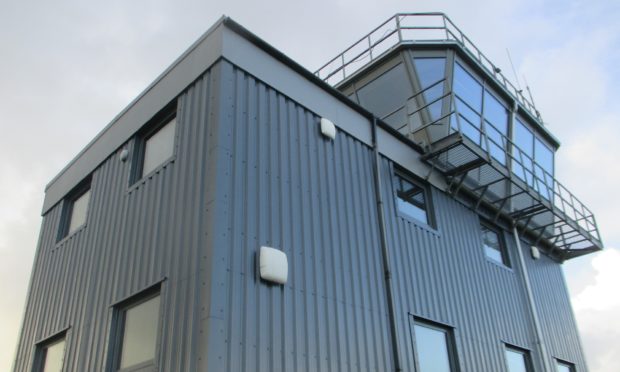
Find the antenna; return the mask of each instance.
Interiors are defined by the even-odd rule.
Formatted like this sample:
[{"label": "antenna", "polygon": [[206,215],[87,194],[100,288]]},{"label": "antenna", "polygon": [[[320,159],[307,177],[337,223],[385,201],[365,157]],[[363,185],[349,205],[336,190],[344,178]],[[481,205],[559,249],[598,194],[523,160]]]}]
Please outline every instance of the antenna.
[{"label": "antenna", "polygon": [[523,75],[523,79],[526,85],[526,88],[531,102],[535,111],[536,115],[541,122],[543,121],[539,111],[536,109],[533,97],[528,83],[525,77],[525,75]]},{"label": "antenna", "polygon": [[522,91],[522,90],[519,79],[517,74],[512,60],[511,55],[508,48],[506,48],[507,55],[516,81],[519,92],[520,94]]}]

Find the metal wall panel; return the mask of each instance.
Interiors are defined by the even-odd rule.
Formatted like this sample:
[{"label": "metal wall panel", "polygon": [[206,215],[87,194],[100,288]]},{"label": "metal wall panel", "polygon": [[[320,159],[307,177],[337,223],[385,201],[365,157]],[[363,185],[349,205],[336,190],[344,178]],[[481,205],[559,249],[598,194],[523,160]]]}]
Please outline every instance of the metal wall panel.
[{"label": "metal wall panel", "polygon": [[214,173],[206,159],[213,144],[215,89],[220,83],[217,65],[186,89],[178,98],[175,154],[171,161],[151,175],[131,186],[128,180],[132,159],[122,163],[118,158],[122,148],[132,148],[134,142],[130,141],[117,150],[92,173],[91,196],[86,226],[57,244],[56,239],[62,207],[60,202],[45,215],[27,303],[24,325],[15,360],[15,371],[31,371],[36,343],[68,327],[64,371],[102,371],[105,367],[111,326],[112,305],[162,280],[161,309],[162,323],[158,362],[162,371],[196,370],[201,356],[196,350],[201,344],[202,325],[210,280],[206,270],[210,256],[206,253],[207,195]]},{"label": "metal wall panel", "polygon": [[[299,103],[293,102],[238,68],[225,64],[222,101],[229,102],[222,109],[220,167],[225,176],[218,179],[216,231],[221,232],[214,245],[214,284],[210,315],[211,329],[209,358],[211,370],[249,371],[310,370],[388,370],[392,367],[388,329],[384,278],[382,274],[372,173],[372,153],[370,148],[341,131],[333,143],[320,136],[317,117]],[[393,164],[384,158],[381,165],[388,240],[391,256],[401,356],[404,370],[414,371],[414,357],[410,326],[412,315],[454,327],[460,371],[505,371],[504,342],[530,350],[537,371],[544,369],[535,344],[535,336],[513,235],[503,231],[512,266],[507,268],[486,259],[482,246],[478,215],[441,191],[431,189],[438,228],[434,229],[407,220],[397,214],[392,182]],[[290,281],[283,287],[268,285],[257,278],[256,253],[261,245],[273,246],[286,252],[290,261]],[[566,298],[560,265],[546,259],[529,263],[530,277],[540,288],[534,295],[547,298],[549,293],[557,293]],[[574,328],[574,323],[563,323],[562,316],[556,315],[555,325],[546,327],[546,343],[556,338],[562,346],[563,357],[577,362],[579,371],[585,370],[575,331],[565,333],[560,325]],[[536,301],[541,313],[570,313],[568,301],[559,306],[543,301]]]},{"label": "metal wall panel", "polygon": [[[340,130],[334,142],[320,136],[318,115],[226,61],[221,61],[179,96],[175,159],[135,186],[128,186],[130,162],[119,161],[120,148],[92,174],[92,194],[86,227],[59,243],[55,243],[61,215],[61,204],[54,207],[44,217],[21,338],[16,357],[15,371],[30,371],[36,343],[68,327],[65,371],[102,371],[107,361],[112,305],[162,279],[162,323],[158,362],[161,371],[387,371],[393,368],[384,276],[378,234],[372,148]],[[513,236],[504,234],[513,268],[502,267],[486,259],[482,248],[478,215],[438,189],[431,189],[437,228],[429,228],[401,217],[396,210],[392,180],[394,164],[383,157],[380,169],[393,281],[400,353],[404,370],[414,371],[414,354],[409,322],[414,316],[453,326],[460,371],[504,371],[503,341],[531,350],[537,371],[542,371]],[[535,261],[526,259],[548,347],[552,356],[575,362],[580,372],[586,369],[559,264],[545,258]],[[289,282],[283,286],[271,285],[258,279],[256,253],[262,244],[284,250],[289,260]]]},{"label": "metal wall panel", "polygon": [[[369,148],[351,137],[340,134],[333,143],[320,135],[318,116],[229,64],[223,64],[223,102],[230,102],[222,110],[221,163],[223,174],[218,178],[216,231],[220,231],[214,247],[214,282],[210,316],[211,333],[209,355],[209,371],[355,371],[390,370],[390,355],[385,295],[380,252],[377,248],[377,232],[372,175],[372,153]],[[271,285],[258,280],[256,266],[256,253],[262,244],[284,250],[289,260],[289,280],[285,286]]]}]

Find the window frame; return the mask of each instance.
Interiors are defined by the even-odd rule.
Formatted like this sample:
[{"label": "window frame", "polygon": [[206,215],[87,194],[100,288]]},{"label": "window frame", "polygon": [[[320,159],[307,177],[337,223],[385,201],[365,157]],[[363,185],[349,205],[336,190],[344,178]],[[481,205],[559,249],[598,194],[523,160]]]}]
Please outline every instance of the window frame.
[{"label": "window frame", "polygon": [[[65,197],[62,204],[62,209],[57,238],[57,242],[60,242],[66,238],[73,235],[87,226],[92,196],[92,176],[89,175],[68,193]],[[75,202],[88,192],[90,192],[89,198],[87,203],[86,214],[84,218],[84,222],[73,230],[70,230],[71,222],[73,219],[73,211]]]},{"label": "window frame", "polygon": [[531,351],[527,349],[510,344],[506,343],[503,343],[504,355],[504,359],[507,372],[513,372],[508,369],[509,367],[506,356],[506,354],[508,351],[516,353],[523,355],[526,371],[527,372],[533,372],[534,370],[533,362],[531,356]]},{"label": "window frame", "polygon": [[[162,284],[160,282],[125,299],[112,306],[112,314],[109,343],[109,352],[106,371],[111,372],[136,372],[149,371],[158,365],[158,358],[162,334],[163,322],[163,297]],[[124,335],[127,311],[140,305],[159,296],[160,302],[157,317],[155,348],[153,359],[120,369],[124,341]]]},{"label": "window frame", "polygon": [[559,372],[558,367],[561,366],[568,367],[570,372],[574,372],[576,371],[575,364],[562,359],[556,358],[554,358],[555,362],[555,370]]},{"label": "window frame", "polygon": [[33,371],[38,372],[44,371],[45,364],[47,356],[47,351],[49,347],[54,345],[60,342],[64,342],[61,369],[62,371],[64,368],[66,354],[68,334],[68,328],[67,328],[43,340],[39,341],[35,343],[35,353],[33,365]]},{"label": "window frame", "polygon": [[[142,180],[157,172],[175,159],[176,155],[177,139],[176,141],[178,127],[177,102],[174,100],[152,118],[138,131],[134,137],[134,142],[129,181],[130,186],[137,184]],[[146,145],[149,139],[156,135],[159,131],[174,120],[176,120],[172,146],[172,152],[171,156],[164,160],[154,168],[146,174],[143,174],[146,150]]]},{"label": "window frame", "polygon": [[[505,268],[512,269],[512,265],[511,261],[505,240],[503,230],[497,226],[485,220],[480,219],[480,231],[481,247],[486,260]],[[483,228],[495,233],[498,237],[499,251],[503,261],[500,262],[491,257],[487,253],[486,246],[484,240],[483,232]]]},{"label": "window frame", "polygon": [[[431,194],[431,190],[428,184],[420,180],[405,170],[398,167],[393,170],[394,207],[398,216],[410,222],[422,227],[435,231],[437,228],[435,212]],[[426,222],[416,218],[402,211],[398,204],[398,198],[404,202],[412,205],[398,194],[404,191],[400,189],[400,178],[416,186],[422,190],[427,220]],[[419,207],[414,204],[414,206]]]},{"label": "window frame", "polygon": [[410,314],[410,330],[413,349],[415,371],[420,371],[421,369],[419,362],[420,359],[418,351],[418,341],[416,337],[415,327],[416,325],[444,333],[446,342],[445,344],[448,356],[448,360],[450,369],[450,372],[460,372],[460,367],[456,343],[455,332],[455,328],[452,326],[416,316]]}]

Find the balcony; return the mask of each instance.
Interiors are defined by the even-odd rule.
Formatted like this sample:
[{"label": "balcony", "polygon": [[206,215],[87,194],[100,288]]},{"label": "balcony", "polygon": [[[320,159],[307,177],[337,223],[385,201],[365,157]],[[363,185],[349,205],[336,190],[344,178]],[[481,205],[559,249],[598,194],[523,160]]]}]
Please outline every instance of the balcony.
[{"label": "balcony", "polygon": [[425,151],[421,159],[445,177],[450,194],[493,219],[508,219],[534,244],[561,261],[599,250],[603,247],[593,213],[553,176],[555,139],[544,127],[539,113],[532,101],[502,75],[501,71],[442,13],[414,13],[395,15],[319,69],[316,74],[372,111],[386,123],[411,140],[424,146]]}]

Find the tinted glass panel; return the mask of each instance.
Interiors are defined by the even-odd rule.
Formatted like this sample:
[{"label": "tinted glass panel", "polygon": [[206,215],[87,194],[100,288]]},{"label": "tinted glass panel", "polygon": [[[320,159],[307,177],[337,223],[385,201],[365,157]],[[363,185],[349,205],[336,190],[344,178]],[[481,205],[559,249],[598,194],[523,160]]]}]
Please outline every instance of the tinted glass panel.
[{"label": "tinted glass panel", "polygon": [[450,372],[451,368],[447,341],[446,332],[438,329],[427,327],[416,323],[415,328],[416,349],[418,357],[418,361],[420,368],[420,372]]},{"label": "tinted glass panel", "polygon": [[90,196],[90,189],[83,194],[79,197],[73,201],[71,209],[70,225],[69,229],[69,233],[74,231],[81,226],[86,222],[87,213]]},{"label": "tinted glass panel", "polygon": [[463,68],[457,63],[455,63],[454,76],[454,92],[474,110],[478,113],[482,113],[482,85],[476,80]]},{"label": "tinted glass panel", "polygon": [[533,186],[533,165],[532,161],[534,153],[533,152],[533,134],[521,121],[517,120],[515,122],[514,129],[513,140],[517,148],[513,150],[513,155],[515,158],[515,162],[513,165],[513,172],[524,181]]},{"label": "tinted glass panel", "polygon": [[499,233],[496,231],[492,230],[485,226],[481,225],[482,238],[483,242],[483,246],[485,253],[487,257],[497,262],[502,264],[507,265],[507,260],[505,259],[502,245]]},{"label": "tinted glass panel", "polygon": [[571,372],[573,371],[572,366],[564,363],[558,362],[557,363],[557,372]]},{"label": "tinted glass panel", "polygon": [[43,364],[43,372],[62,372],[65,343],[64,339],[46,347],[45,352],[45,358]]},{"label": "tinted glass panel", "polygon": [[154,359],[156,347],[160,301],[158,296],[129,309],[125,313],[125,319],[122,346],[122,353],[121,357],[120,368],[124,368],[136,365]]},{"label": "tinted glass panel", "polygon": [[553,153],[543,142],[538,139],[535,139],[535,150],[534,148],[536,166],[535,167],[535,172],[537,179],[537,183],[536,187],[540,194],[548,200],[551,200],[551,196],[553,192],[553,184],[554,164]]},{"label": "tinted glass panel", "polygon": [[[461,132],[471,140],[475,143],[480,146],[482,142],[481,143],[482,133],[480,127],[480,116],[467,105],[459,97],[455,101],[459,116],[458,121],[459,119],[458,125],[460,125]],[[457,122],[452,124],[457,125]]]},{"label": "tinted glass panel", "polygon": [[[445,58],[414,58],[414,64],[422,90],[426,89],[423,95],[425,100],[424,105],[425,106],[441,97],[444,94],[443,83],[437,83],[445,78]],[[441,117],[442,99],[429,105],[428,110],[432,119],[435,120]]]},{"label": "tinted glass panel", "polygon": [[427,212],[427,206],[425,192],[426,190],[422,187],[415,184],[397,175],[396,177],[397,187],[397,207],[400,212],[414,219],[422,222],[429,225],[429,220]]},{"label": "tinted glass panel", "polygon": [[[359,90],[358,95],[361,105],[379,117],[383,118],[399,108],[403,107],[407,101],[412,95],[412,88],[403,65],[399,64],[383,74]],[[392,125],[396,128],[405,123],[397,123]]]},{"label": "tinted glass panel", "polygon": [[508,372],[528,372],[527,368],[526,359],[526,355],[522,352],[516,350],[506,349],[506,360],[508,368]]},{"label": "tinted glass panel", "polygon": [[176,119],[174,119],[165,125],[154,134],[146,140],[142,176],[146,175],[152,171],[173,155],[174,143],[174,137],[176,125]]},{"label": "tinted glass panel", "polygon": [[506,165],[506,155],[507,145],[505,138],[508,134],[508,126],[509,112],[492,94],[485,90],[484,109],[484,117],[486,121],[486,129],[489,140],[489,149],[491,156],[500,162],[501,164]]}]

